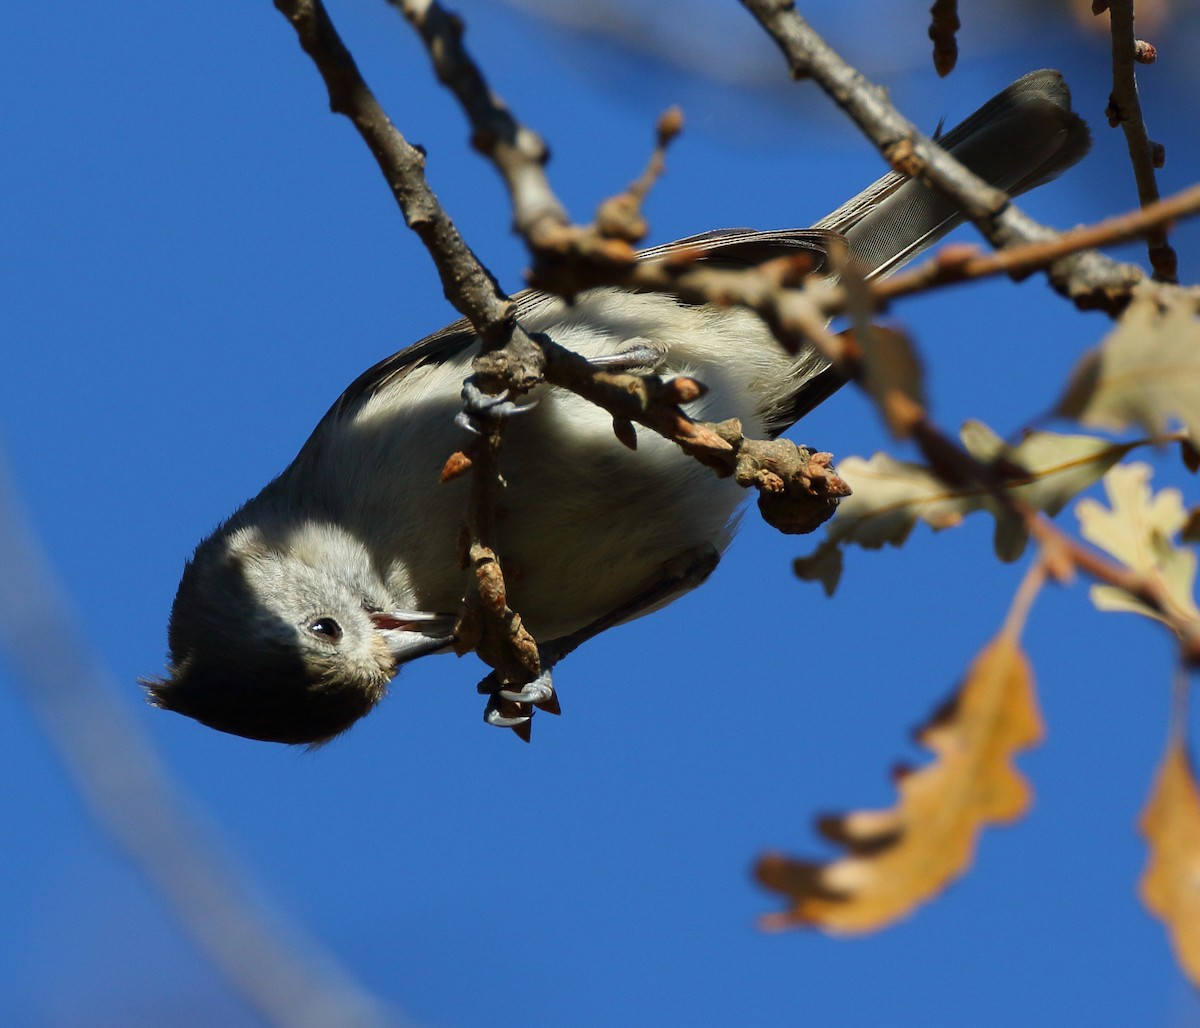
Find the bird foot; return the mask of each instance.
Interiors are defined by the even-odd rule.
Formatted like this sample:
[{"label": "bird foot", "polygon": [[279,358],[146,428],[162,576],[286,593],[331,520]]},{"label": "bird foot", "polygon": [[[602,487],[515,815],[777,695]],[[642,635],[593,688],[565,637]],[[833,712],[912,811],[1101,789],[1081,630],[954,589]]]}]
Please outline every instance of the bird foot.
[{"label": "bird foot", "polygon": [[537,709],[556,715],[561,713],[561,707],[553,687],[550,667],[545,665],[543,671],[532,681],[517,688],[502,687],[494,671],[478,684],[478,692],[490,696],[483,716],[486,723],[495,727],[512,728],[526,743],[531,739],[531,719]]},{"label": "bird foot", "polygon": [[520,405],[514,402],[509,391],[505,391],[499,394],[484,393],[469,377],[463,384],[462,393],[465,408],[455,416],[455,424],[476,435],[482,435],[484,430],[480,423],[484,419],[506,418],[529,411],[537,406],[537,399]]}]

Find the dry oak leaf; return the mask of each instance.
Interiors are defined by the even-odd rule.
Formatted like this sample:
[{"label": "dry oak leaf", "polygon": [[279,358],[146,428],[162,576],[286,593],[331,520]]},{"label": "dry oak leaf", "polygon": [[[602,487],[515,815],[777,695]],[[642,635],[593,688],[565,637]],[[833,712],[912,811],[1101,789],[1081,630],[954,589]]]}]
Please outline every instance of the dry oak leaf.
[{"label": "dry oak leaf", "polygon": [[[843,499],[820,547],[811,555],[795,561],[794,570],[802,580],[821,580],[831,596],[842,572],[841,546],[850,542],[873,550],[887,544],[902,545],[920,520],[937,530],[958,524],[966,514],[986,508],[996,519],[994,544],[997,555],[1006,562],[1020,558],[1028,539],[1023,522],[1000,505],[982,485],[948,485],[922,464],[898,461],[884,453],[877,453],[869,460],[850,456],[838,462],[838,471],[853,491]],[[1091,436],[1034,431],[1027,434],[1017,446],[1011,447],[981,421],[967,421],[959,433],[965,447],[976,459],[989,464],[1001,463],[1005,487],[1025,503],[1054,515],[1076,494],[1093,484],[1133,449],[1151,440],[1117,443]]]},{"label": "dry oak leaf", "polygon": [[1139,886],[1140,895],[1147,908],[1165,923],[1178,962],[1195,987],[1200,987],[1200,793],[1183,741],[1173,740],[1169,746],[1147,805],[1142,814],[1140,827],[1149,847],[1149,859]]},{"label": "dry oak leaf", "polygon": [[1154,286],[1142,286],[1110,334],[1077,365],[1056,412],[1092,427],[1119,430],[1135,423],[1156,434],[1164,434],[1173,418],[1183,423],[1192,439],[1200,439],[1200,323],[1195,296],[1182,292],[1165,293]]},{"label": "dry oak leaf", "polygon": [[858,811],[820,821],[821,832],[850,851],[847,855],[827,863],[792,860],[780,855],[766,855],[757,865],[756,874],[762,884],[788,897],[790,909],[764,916],[761,923],[768,928],[811,926],[839,934],[870,932],[896,922],[935,896],[970,867],[979,831],[988,824],[1013,822],[1028,809],[1031,789],[1012,764],[1014,754],[1039,742],[1044,735],[1030,668],[1014,635],[1006,631],[997,636],[977,657],[957,693],[917,732],[917,740],[936,755],[932,763],[898,777],[899,805],[885,811]]},{"label": "dry oak leaf", "polygon": [[[1188,517],[1179,490],[1171,488],[1152,493],[1149,484],[1152,469],[1142,462],[1113,467],[1103,478],[1110,508],[1091,498],[1080,499],[1075,508],[1084,537],[1133,570],[1160,579],[1180,617],[1200,621],[1200,612],[1193,597],[1197,560],[1194,550],[1175,546],[1171,539],[1187,525]],[[1135,612],[1160,621],[1165,620],[1149,606],[1119,588],[1105,585],[1093,585],[1088,593],[1093,603],[1099,610]]]}]

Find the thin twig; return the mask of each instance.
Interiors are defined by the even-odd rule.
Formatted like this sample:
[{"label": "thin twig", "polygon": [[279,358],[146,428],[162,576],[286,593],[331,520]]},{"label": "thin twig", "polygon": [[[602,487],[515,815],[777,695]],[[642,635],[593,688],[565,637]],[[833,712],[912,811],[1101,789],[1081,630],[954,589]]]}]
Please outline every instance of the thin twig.
[{"label": "thin twig", "polygon": [[1065,532],[1034,507],[1017,497],[1011,490],[1011,481],[995,467],[978,459],[932,421],[923,410],[914,420],[911,434],[923,453],[932,473],[951,485],[976,482],[983,486],[1005,512],[1020,519],[1033,539],[1040,545],[1047,572],[1064,581],[1075,569],[1098,582],[1120,589],[1152,608],[1175,633],[1179,639],[1182,659],[1188,666],[1200,667],[1200,622],[1178,609],[1170,593],[1158,576],[1145,574],[1110,560]]},{"label": "thin twig", "polygon": [[353,58],[339,36],[321,0],[275,0],[275,5],[291,22],[305,51],[313,61],[327,86],[331,110],[348,117],[374,156],[408,224],[421,238],[437,267],[447,298],[485,339],[507,336],[513,320],[510,303],[495,281],[470,250],[424,179],[424,154],[407,142],[386,114],[363,79]]},{"label": "thin twig", "polygon": [[[792,0],[741,0],[772,37],[787,60],[794,78],[812,78],[859,126],[895,169],[920,178],[922,182],[948,197],[997,248],[1053,239],[1053,232],[1022,213],[1006,195],[974,175],[901,116],[881,88],[870,83],[835,52],[795,10]],[[1099,308],[1116,314],[1127,304],[1133,287],[1143,277],[1139,269],[1112,260],[1092,251],[1085,251],[1060,260],[1047,269],[1052,285],[1082,309]]]},{"label": "thin twig", "polygon": [[[1154,167],[1161,166],[1162,147],[1150,140],[1144,120],[1138,93],[1135,69],[1140,46],[1134,31],[1134,0],[1110,0],[1109,7],[1112,60],[1113,88],[1106,113],[1111,126],[1120,125],[1125,137],[1141,204],[1146,207],[1160,198]],[[1177,256],[1168,241],[1166,227],[1161,225],[1153,228],[1147,235],[1149,256],[1154,278],[1160,282],[1178,283]]]},{"label": "thin twig", "polygon": [[812,532],[834,514],[839,499],[849,494],[849,486],[834,472],[831,454],[814,452],[783,439],[766,441],[744,437],[737,419],[719,423],[694,422],[681,407],[703,395],[704,385],[684,376],[664,381],[656,375],[640,375],[600,370],[581,357],[547,340],[542,340],[547,354],[547,381],[567,388],[613,414],[615,436],[628,446],[636,446],[633,421],[650,428],[679,445],[682,450],[723,477],[731,477],[744,488],[754,487],[759,493],[759,508],[765,520],[781,531],[791,534]]},{"label": "thin twig", "polygon": [[930,9],[931,19],[928,34],[934,45],[933,56],[935,69],[940,77],[944,77],[950,73],[956,65],[958,56],[958,48],[956,35],[961,25],[957,9],[957,0],[934,0]]},{"label": "thin twig", "polygon": [[1097,582],[1117,588],[1149,607],[1170,627],[1179,640],[1181,661],[1190,668],[1200,668],[1200,621],[1181,612],[1159,576],[1142,573],[1105,557],[1068,534],[1043,515],[1026,510],[1024,519],[1031,535],[1041,546],[1052,568],[1068,568],[1077,570]]},{"label": "thin twig", "polygon": [[1066,231],[1050,240],[984,253],[973,247],[954,245],[945,248],[931,259],[913,268],[872,284],[871,293],[881,303],[948,284],[1004,274],[1019,278],[1045,267],[1064,256],[1085,249],[1112,245],[1138,238],[1148,238],[1156,231],[1200,212],[1200,183],[1151,204],[1091,225]]},{"label": "thin twig", "polygon": [[949,484],[979,482],[1005,512],[1020,519],[1042,550],[1041,558],[1048,572],[1060,581],[1069,578],[1072,571],[1079,571],[1097,582],[1120,589],[1153,609],[1178,637],[1182,661],[1190,667],[1200,667],[1200,622],[1178,609],[1172,596],[1158,576],[1145,574],[1111,560],[1069,535],[1038,510],[1013,494],[1010,481],[994,467],[979,460],[937,426],[923,411],[913,428],[912,435],[923,453],[932,472]]},{"label": "thin twig", "polygon": [[417,30],[429,53],[439,80],[455,94],[472,125],[472,144],[496,166],[508,188],[518,232],[532,243],[569,224],[566,210],[555,195],[544,172],[548,150],[542,138],[531,129],[518,123],[502,100],[490,88],[480,70],[463,46],[464,25],[461,19],[432,0],[389,0]]},{"label": "thin twig", "polygon": [[682,118],[678,110],[668,111],[658,122],[658,145],[644,174],[624,191],[601,204],[592,225],[572,225],[561,202],[553,192],[544,169],[549,153],[539,133],[517,120],[490,85],[462,41],[465,30],[462,20],[433,0],[387,0],[402,12],[421,37],[439,80],[453,92],[472,129],[472,145],[492,163],[506,184],[514,210],[514,227],[526,242],[532,256],[535,276],[557,269],[559,294],[571,297],[571,274],[561,272],[577,265],[629,268],[635,257],[631,244],[640,241],[648,230],[639,210],[648,191],[663,169],[663,150],[680,129]]},{"label": "thin twig", "polygon": [[1002,633],[1014,640],[1018,640],[1023,632],[1033,605],[1039,594],[1047,578],[1047,570],[1045,562],[1039,557],[1030,566],[1023,578],[1011,603],[1002,628]]}]

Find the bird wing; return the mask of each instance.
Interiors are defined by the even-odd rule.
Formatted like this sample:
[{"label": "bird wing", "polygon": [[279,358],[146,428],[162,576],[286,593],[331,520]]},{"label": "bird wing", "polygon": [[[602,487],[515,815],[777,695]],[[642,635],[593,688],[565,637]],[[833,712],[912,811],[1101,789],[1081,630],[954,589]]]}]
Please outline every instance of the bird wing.
[{"label": "bird wing", "polygon": [[[753,266],[774,258],[802,250],[814,255],[814,271],[823,269],[829,250],[843,238],[838,233],[825,229],[755,230],[742,228],[711,231],[644,250],[637,254],[638,261],[660,260],[685,251],[699,251],[698,261],[731,266]],[[351,383],[322,419],[322,423],[350,416],[363,403],[378,392],[393,385],[414,370],[424,365],[451,360],[476,342],[478,337],[466,319],[461,319],[386,358],[363,373]],[[525,290],[513,295],[518,321],[526,317],[541,304],[555,300],[551,294],[536,290]]]}]

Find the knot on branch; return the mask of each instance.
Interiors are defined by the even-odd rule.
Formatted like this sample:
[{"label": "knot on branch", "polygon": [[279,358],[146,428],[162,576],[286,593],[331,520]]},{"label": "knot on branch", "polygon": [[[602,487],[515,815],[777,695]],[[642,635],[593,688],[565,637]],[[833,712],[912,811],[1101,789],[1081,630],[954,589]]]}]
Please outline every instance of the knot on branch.
[{"label": "knot on branch", "polygon": [[546,367],[546,358],[540,339],[529,335],[518,325],[512,328],[510,336],[496,348],[486,348],[473,360],[473,374],[479,388],[485,393],[518,396],[528,392],[544,380]]},{"label": "knot on branch", "polygon": [[750,439],[743,436],[740,423],[736,419],[711,426],[713,431],[729,444],[734,454],[733,476],[739,485],[758,489],[758,509],[766,523],[786,534],[808,534],[833,517],[841,498],[851,495],[850,487],[837,473],[833,465],[833,454],[826,452],[814,452],[785,439],[765,440]]},{"label": "knot on branch", "polygon": [[1115,317],[1129,305],[1134,287],[1146,277],[1137,266],[1112,262],[1093,250],[1071,255],[1049,266],[1049,276],[1052,286],[1064,295],[1068,296],[1079,310],[1100,310]]},{"label": "knot on branch", "polygon": [[894,170],[913,178],[917,178],[924,172],[926,165],[919,155],[912,139],[904,138],[886,147],[884,156]]}]

